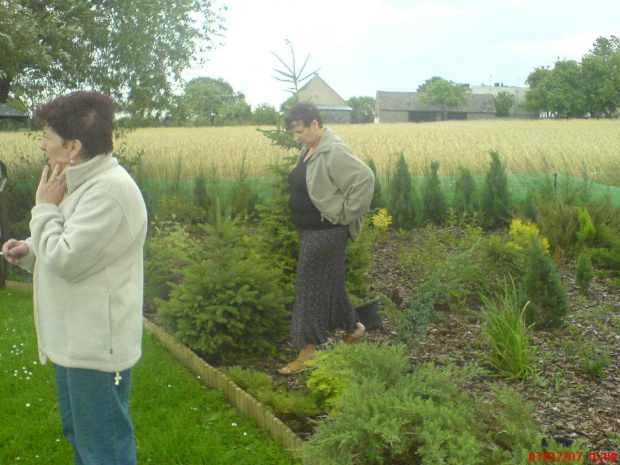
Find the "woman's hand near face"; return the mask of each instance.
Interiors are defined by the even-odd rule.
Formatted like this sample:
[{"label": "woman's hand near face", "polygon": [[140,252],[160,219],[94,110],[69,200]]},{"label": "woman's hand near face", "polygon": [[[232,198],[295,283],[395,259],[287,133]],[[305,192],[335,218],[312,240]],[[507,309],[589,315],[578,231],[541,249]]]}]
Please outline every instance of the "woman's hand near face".
[{"label": "woman's hand near face", "polygon": [[36,194],[36,205],[49,204],[59,205],[67,191],[66,178],[66,167],[60,172],[61,168],[61,164],[56,164],[50,177],[49,175],[50,166],[46,165],[44,166],[40,182]]},{"label": "woman's hand near face", "polygon": [[24,243],[14,239],[9,239],[2,247],[2,251],[7,262],[11,264],[15,265],[19,264],[22,258],[29,254],[29,250],[28,246]]}]

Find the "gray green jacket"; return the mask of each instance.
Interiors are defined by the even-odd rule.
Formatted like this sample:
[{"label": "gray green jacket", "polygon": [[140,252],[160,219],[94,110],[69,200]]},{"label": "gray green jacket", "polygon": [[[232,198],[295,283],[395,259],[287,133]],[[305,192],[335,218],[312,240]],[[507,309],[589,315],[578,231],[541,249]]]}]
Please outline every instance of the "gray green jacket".
[{"label": "gray green jacket", "polygon": [[[356,241],[362,231],[364,213],[368,210],[372,199],[374,187],[374,176],[369,167],[357,158],[341,138],[327,127],[320,141],[316,151],[308,161],[306,173],[306,182],[311,200],[321,213],[322,217],[334,224],[347,225],[352,239]],[[299,156],[298,161],[304,158],[310,148],[304,147]]]}]

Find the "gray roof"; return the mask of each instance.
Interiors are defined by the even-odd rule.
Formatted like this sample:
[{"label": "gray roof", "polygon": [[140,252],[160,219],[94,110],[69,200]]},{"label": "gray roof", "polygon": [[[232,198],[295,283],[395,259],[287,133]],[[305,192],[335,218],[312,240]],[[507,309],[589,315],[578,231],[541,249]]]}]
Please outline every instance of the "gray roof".
[{"label": "gray roof", "polygon": [[316,104],[316,106],[319,110],[330,111],[328,110],[335,111],[352,111],[352,107],[348,106],[324,105]]},{"label": "gray roof", "polygon": [[0,118],[27,118],[28,116],[27,114],[2,104],[0,104]]},{"label": "gray roof", "polygon": [[[415,92],[393,92],[377,91],[376,98],[376,107],[378,110],[409,111],[442,111],[441,105],[425,105],[420,102],[420,97],[421,93]],[[471,113],[496,113],[492,95],[486,94],[469,94],[469,106],[453,110]]]}]

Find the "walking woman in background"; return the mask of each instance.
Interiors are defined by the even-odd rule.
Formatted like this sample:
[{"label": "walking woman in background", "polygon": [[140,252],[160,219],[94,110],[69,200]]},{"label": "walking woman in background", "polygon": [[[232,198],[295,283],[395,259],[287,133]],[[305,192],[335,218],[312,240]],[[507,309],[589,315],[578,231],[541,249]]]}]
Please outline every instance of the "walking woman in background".
[{"label": "walking woman in background", "polygon": [[355,343],[366,338],[367,334],[348,298],[345,282],[345,255],[348,238],[356,240],[361,232],[364,214],[368,209],[373,195],[374,179],[372,171],[360,160],[333,131],[323,126],[318,108],[310,103],[299,103],[292,107],[285,118],[286,128],[292,131],[296,141],[303,146],[296,166],[291,172],[288,179],[291,189],[289,204],[293,222],[300,235],[300,247],[295,288],[295,298],[292,321],[292,346],[300,352],[297,358],[278,371],[282,374],[288,375],[303,370],[305,362],[313,358],[316,346],[327,342],[326,332],[338,329],[345,330],[345,343]]},{"label": "walking woman in background", "polygon": [[44,134],[41,147],[49,163],[43,168],[30,223],[30,237],[24,241],[8,240],[2,247],[6,260],[34,273],[34,306],[40,357],[43,365],[49,360],[53,363],[64,435],[73,447],[76,464],[132,465],[137,462],[132,424],[128,409],[131,375],[130,370],[141,356],[143,281],[143,249],[147,225],[147,214],[141,193],[131,177],[112,155],[115,105],[111,99],[97,92],[75,92],[52,101],[38,108],[35,117],[43,124]]}]

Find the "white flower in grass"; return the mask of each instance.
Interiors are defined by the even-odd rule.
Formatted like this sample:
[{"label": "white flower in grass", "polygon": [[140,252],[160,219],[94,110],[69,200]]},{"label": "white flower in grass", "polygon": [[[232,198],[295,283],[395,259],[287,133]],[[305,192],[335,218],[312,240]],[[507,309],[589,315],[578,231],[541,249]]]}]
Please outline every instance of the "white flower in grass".
[{"label": "white flower in grass", "polygon": [[234,427],[238,426],[237,423],[234,422],[230,424],[232,425],[230,426],[234,426]]},{"label": "white flower in grass", "polygon": [[26,403],[26,407],[29,407],[27,408],[31,407],[31,404],[30,403]]}]

